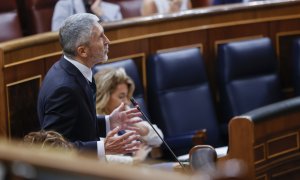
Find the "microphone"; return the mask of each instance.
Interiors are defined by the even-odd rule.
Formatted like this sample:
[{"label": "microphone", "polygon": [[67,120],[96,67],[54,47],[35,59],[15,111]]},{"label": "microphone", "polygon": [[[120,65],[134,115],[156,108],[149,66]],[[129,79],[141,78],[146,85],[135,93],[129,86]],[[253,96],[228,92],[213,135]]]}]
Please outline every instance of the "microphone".
[{"label": "microphone", "polygon": [[132,97],[131,96],[130,100],[133,105],[139,110],[145,119],[155,132],[162,141],[164,144],[168,149],[171,153],[182,168],[185,172],[185,168],[183,164],[181,163],[183,162],[180,162],[175,154],[169,146],[163,139],[154,127],[147,116],[146,115],[141,109],[136,100]]}]

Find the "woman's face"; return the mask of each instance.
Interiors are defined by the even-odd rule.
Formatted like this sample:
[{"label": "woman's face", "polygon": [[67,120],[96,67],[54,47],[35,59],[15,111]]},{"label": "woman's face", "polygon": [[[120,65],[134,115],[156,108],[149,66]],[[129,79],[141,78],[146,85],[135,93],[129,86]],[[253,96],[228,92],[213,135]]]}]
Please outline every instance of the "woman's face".
[{"label": "woman's face", "polygon": [[107,105],[106,108],[109,112],[110,113],[123,102],[126,104],[124,105],[129,105],[128,94],[128,85],[124,83],[120,83],[122,84],[117,85],[116,89],[113,91],[111,95]]}]

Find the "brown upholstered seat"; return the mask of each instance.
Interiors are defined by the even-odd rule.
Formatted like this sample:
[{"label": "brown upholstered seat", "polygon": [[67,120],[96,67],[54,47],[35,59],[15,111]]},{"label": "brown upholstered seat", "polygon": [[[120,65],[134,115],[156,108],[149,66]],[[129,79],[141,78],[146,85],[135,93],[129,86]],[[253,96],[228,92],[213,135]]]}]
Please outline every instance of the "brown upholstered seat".
[{"label": "brown upholstered seat", "polygon": [[55,5],[58,0],[19,0],[20,3],[22,7],[21,12],[23,19],[26,30],[26,34],[34,34],[38,33],[47,32],[51,30],[51,25],[52,17]]},{"label": "brown upholstered seat", "polygon": [[202,170],[215,169],[215,164],[217,159],[217,155],[215,150],[212,146],[206,145],[196,145],[198,146],[194,146],[189,152],[189,160],[190,166],[193,171]]},{"label": "brown upholstered seat", "polygon": [[192,6],[193,8],[206,7],[211,5],[211,1],[209,0],[191,0]]},{"label": "brown upholstered seat", "polygon": [[19,18],[19,16],[17,12],[17,9],[15,0],[11,0],[7,1],[8,0],[1,0],[0,3],[0,42],[16,38],[21,37],[22,37],[22,33]]}]

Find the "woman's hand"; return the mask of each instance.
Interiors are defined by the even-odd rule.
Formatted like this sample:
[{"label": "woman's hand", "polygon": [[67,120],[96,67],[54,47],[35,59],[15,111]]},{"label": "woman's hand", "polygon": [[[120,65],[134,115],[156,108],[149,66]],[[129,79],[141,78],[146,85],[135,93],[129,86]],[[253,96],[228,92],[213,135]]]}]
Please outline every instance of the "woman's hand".
[{"label": "woman's hand", "polygon": [[145,136],[148,135],[149,131],[148,125],[147,127],[143,122],[140,122],[133,125],[134,126],[138,128],[137,130],[136,128],[136,132],[141,136]]},{"label": "woman's hand", "polygon": [[114,110],[109,116],[110,125],[111,129],[113,129],[118,126],[120,127],[120,130],[131,130],[138,131],[139,128],[135,126],[135,124],[142,121],[143,120],[139,117],[142,115],[138,109],[136,108],[132,108],[128,110],[126,110],[126,107],[124,103],[120,103],[122,104]]}]

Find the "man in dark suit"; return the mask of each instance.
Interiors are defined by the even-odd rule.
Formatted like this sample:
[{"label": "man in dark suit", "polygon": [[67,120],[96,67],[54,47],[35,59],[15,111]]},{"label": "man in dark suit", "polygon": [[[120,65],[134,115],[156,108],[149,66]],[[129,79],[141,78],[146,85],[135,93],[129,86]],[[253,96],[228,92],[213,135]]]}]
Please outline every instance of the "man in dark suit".
[{"label": "man in dark suit", "polygon": [[[137,140],[139,137],[134,130],[119,136],[114,136],[122,129],[137,130],[131,125],[142,120],[138,117],[141,115],[136,108],[125,111],[124,103],[117,108],[108,116],[96,116],[95,105],[95,94],[96,90],[91,69],[95,64],[103,62],[108,59],[107,55],[108,51],[109,39],[105,36],[103,28],[100,24],[97,16],[86,13],[78,13],[67,18],[60,29],[59,34],[60,42],[63,49],[63,57],[51,67],[46,76],[40,89],[38,100],[38,115],[42,128],[48,130],[54,130],[60,133],[80,149],[86,149],[97,150],[99,156],[103,156],[106,154],[122,154],[131,153],[137,151],[139,143]],[[100,136],[104,137],[107,131],[107,135],[104,141],[99,140]]]}]

